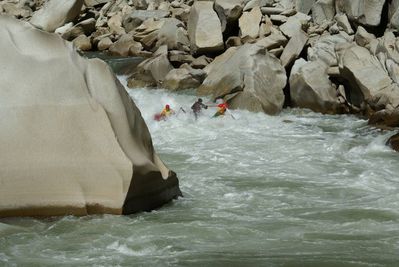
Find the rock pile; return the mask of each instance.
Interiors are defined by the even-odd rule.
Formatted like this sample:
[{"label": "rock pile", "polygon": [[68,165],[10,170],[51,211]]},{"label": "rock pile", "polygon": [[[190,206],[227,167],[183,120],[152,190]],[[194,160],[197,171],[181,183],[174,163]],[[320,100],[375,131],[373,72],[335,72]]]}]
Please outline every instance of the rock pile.
[{"label": "rock pile", "polygon": [[399,40],[396,36],[399,29],[399,0],[222,0],[206,1],[184,0],[73,0],[69,1],[51,0],[45,2],[37,0],[14,1],[7,0],[0,3],[0,11],[30,22],[38,28],[60,34],[64,38],[73,42],[80,50],[99,50],[122,56],[137,56],[146,57],[129,80],[129,86],[157,86],[177,90],[196,87],[199,94],[208,94],[214,97],[224,97],[232,108],[241,108],[274,114],[280,111],[284,105],[310,109],[314,111],[331,114],[344,113],[355,113],[370,116],[380,111],[388,117],[399,106]]}]

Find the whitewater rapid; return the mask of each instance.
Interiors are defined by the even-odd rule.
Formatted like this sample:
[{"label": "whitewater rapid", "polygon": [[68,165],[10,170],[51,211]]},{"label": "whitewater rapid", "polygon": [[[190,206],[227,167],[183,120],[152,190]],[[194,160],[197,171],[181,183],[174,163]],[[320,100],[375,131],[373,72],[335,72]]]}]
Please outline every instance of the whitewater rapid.
[{"label": "whitewater rapid", "polygon": [[[211,118],[216,108],[208,108],[197,121],[189,109],[197,98],[192,90],[174,93],[163,90],[133,89],[128,91],[141,111],[151,133],[155,149],[167,166],[177,173],[184,196],[156,211],[128,216],[101,216],[52,218],[47,220],[25,219],[4,219],[0,228],[0,265],[16,265],[113,266],[355,266],[396,266],[399,261],[399,159],[398,154],[384,144],[393,132],[382,131],[368,126],[366,120],[346,115],[336,116],[316,114],[307,110],[289,109],[276,116],[239,110],[231,110],[234,117]],[[153,121],[153,115],[161,110],[167,103],[178,113],[166,121]],[[203,102],[211,102],[207,97]],[[181,106],[186,112],[179,111]]]}]

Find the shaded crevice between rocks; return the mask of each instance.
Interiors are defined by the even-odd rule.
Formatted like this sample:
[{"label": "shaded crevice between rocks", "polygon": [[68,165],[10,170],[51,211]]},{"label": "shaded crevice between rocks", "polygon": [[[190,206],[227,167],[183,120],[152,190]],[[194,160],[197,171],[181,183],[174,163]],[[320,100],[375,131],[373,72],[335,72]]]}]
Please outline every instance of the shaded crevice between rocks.
[{"label": "shaded crevice between rocks", "polygon": [[286,71],[287,79],[287,81],[286,85],[283,90],[285,98],[284,101],[283,108],[285,108],[292,107],[291,94],[291,89],[289,80],[291,75],[292,67],[294,66],[295,62],[301,58],[307,61],[308,56],[308,52],[309,44],[306,44],[302,50],[298,57],[285,67]]},{"label": "shaded crevice between rocks", "polygon": [[[387,28],[388,28],[389,20],[389,5],[391,2],[391,0],[385,0],[381,15],[381,20],[379,25],[377,26],[366,26],[360,25],[366,28],[367,32],[374,34],[377,38],[384,36],[384,34]],[[355,25],[358,26],[360,26],[359,25]],[[358,27],[354,28],[355,29]]]}]

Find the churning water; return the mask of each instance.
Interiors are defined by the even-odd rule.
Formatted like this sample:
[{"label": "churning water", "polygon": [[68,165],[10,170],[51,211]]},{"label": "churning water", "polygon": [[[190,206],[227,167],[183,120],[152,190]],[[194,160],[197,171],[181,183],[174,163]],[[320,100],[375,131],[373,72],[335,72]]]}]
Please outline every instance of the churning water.
[{"label": "churning water", "polygon": [[[196,98],[191,91],[176,94],[161,90],[136,89],[128,91],[140,109],[153,137],[155,148],[166,164],[177,173],[184,196],[156,211],[128,216],[100,216],[51,218],[46,220],[28,219],[6,219],[0,225],[0,265],[45,266],[55,265],[64,266],[358,266],[399,266],[399,156],[384,144],[392,132],[382,132],[367,126],[367,121],[351,116],[326,116],[303,110],[286,110],[276,117],[236,110],[222,118],[210,118],[216,109],[211,107],[196,121],[189,108]],[[152,118],[166,103],[176,110],[177,115],[166,121],[156,122]],[[179,111],[180,106],[187,112]]]}]

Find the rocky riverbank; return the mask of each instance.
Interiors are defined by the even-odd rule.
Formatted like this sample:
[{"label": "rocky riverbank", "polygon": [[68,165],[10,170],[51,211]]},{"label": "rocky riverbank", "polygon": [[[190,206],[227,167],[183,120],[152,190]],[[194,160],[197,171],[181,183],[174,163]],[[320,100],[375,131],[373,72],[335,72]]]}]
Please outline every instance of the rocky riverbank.
[{"label": "rocky riverbank", "polygon": [[276,114],[286,106],[305,108],[328,114],[354,113],[370,118],[370,123],[380,126],[398,127],[399,122],[396,118],[399,102],[399,40],[396,36],[399,28],[399,1],[307,0],[224,0],[204,1],[182,0],[167,1],[157,0],[75,0],[66,2],[59,0],[42,1],[36,0],[17,1],[7,0],[0,3],[0,11],[30,22],[38,28],[59,34],[65,39],[73,42],[77,48],[83,51],[106,51],[112,55],[146,57],[129,80],[129,87],[162,87],[172,90],[198,88],[198,94],[225,98],[231,107]]}]

